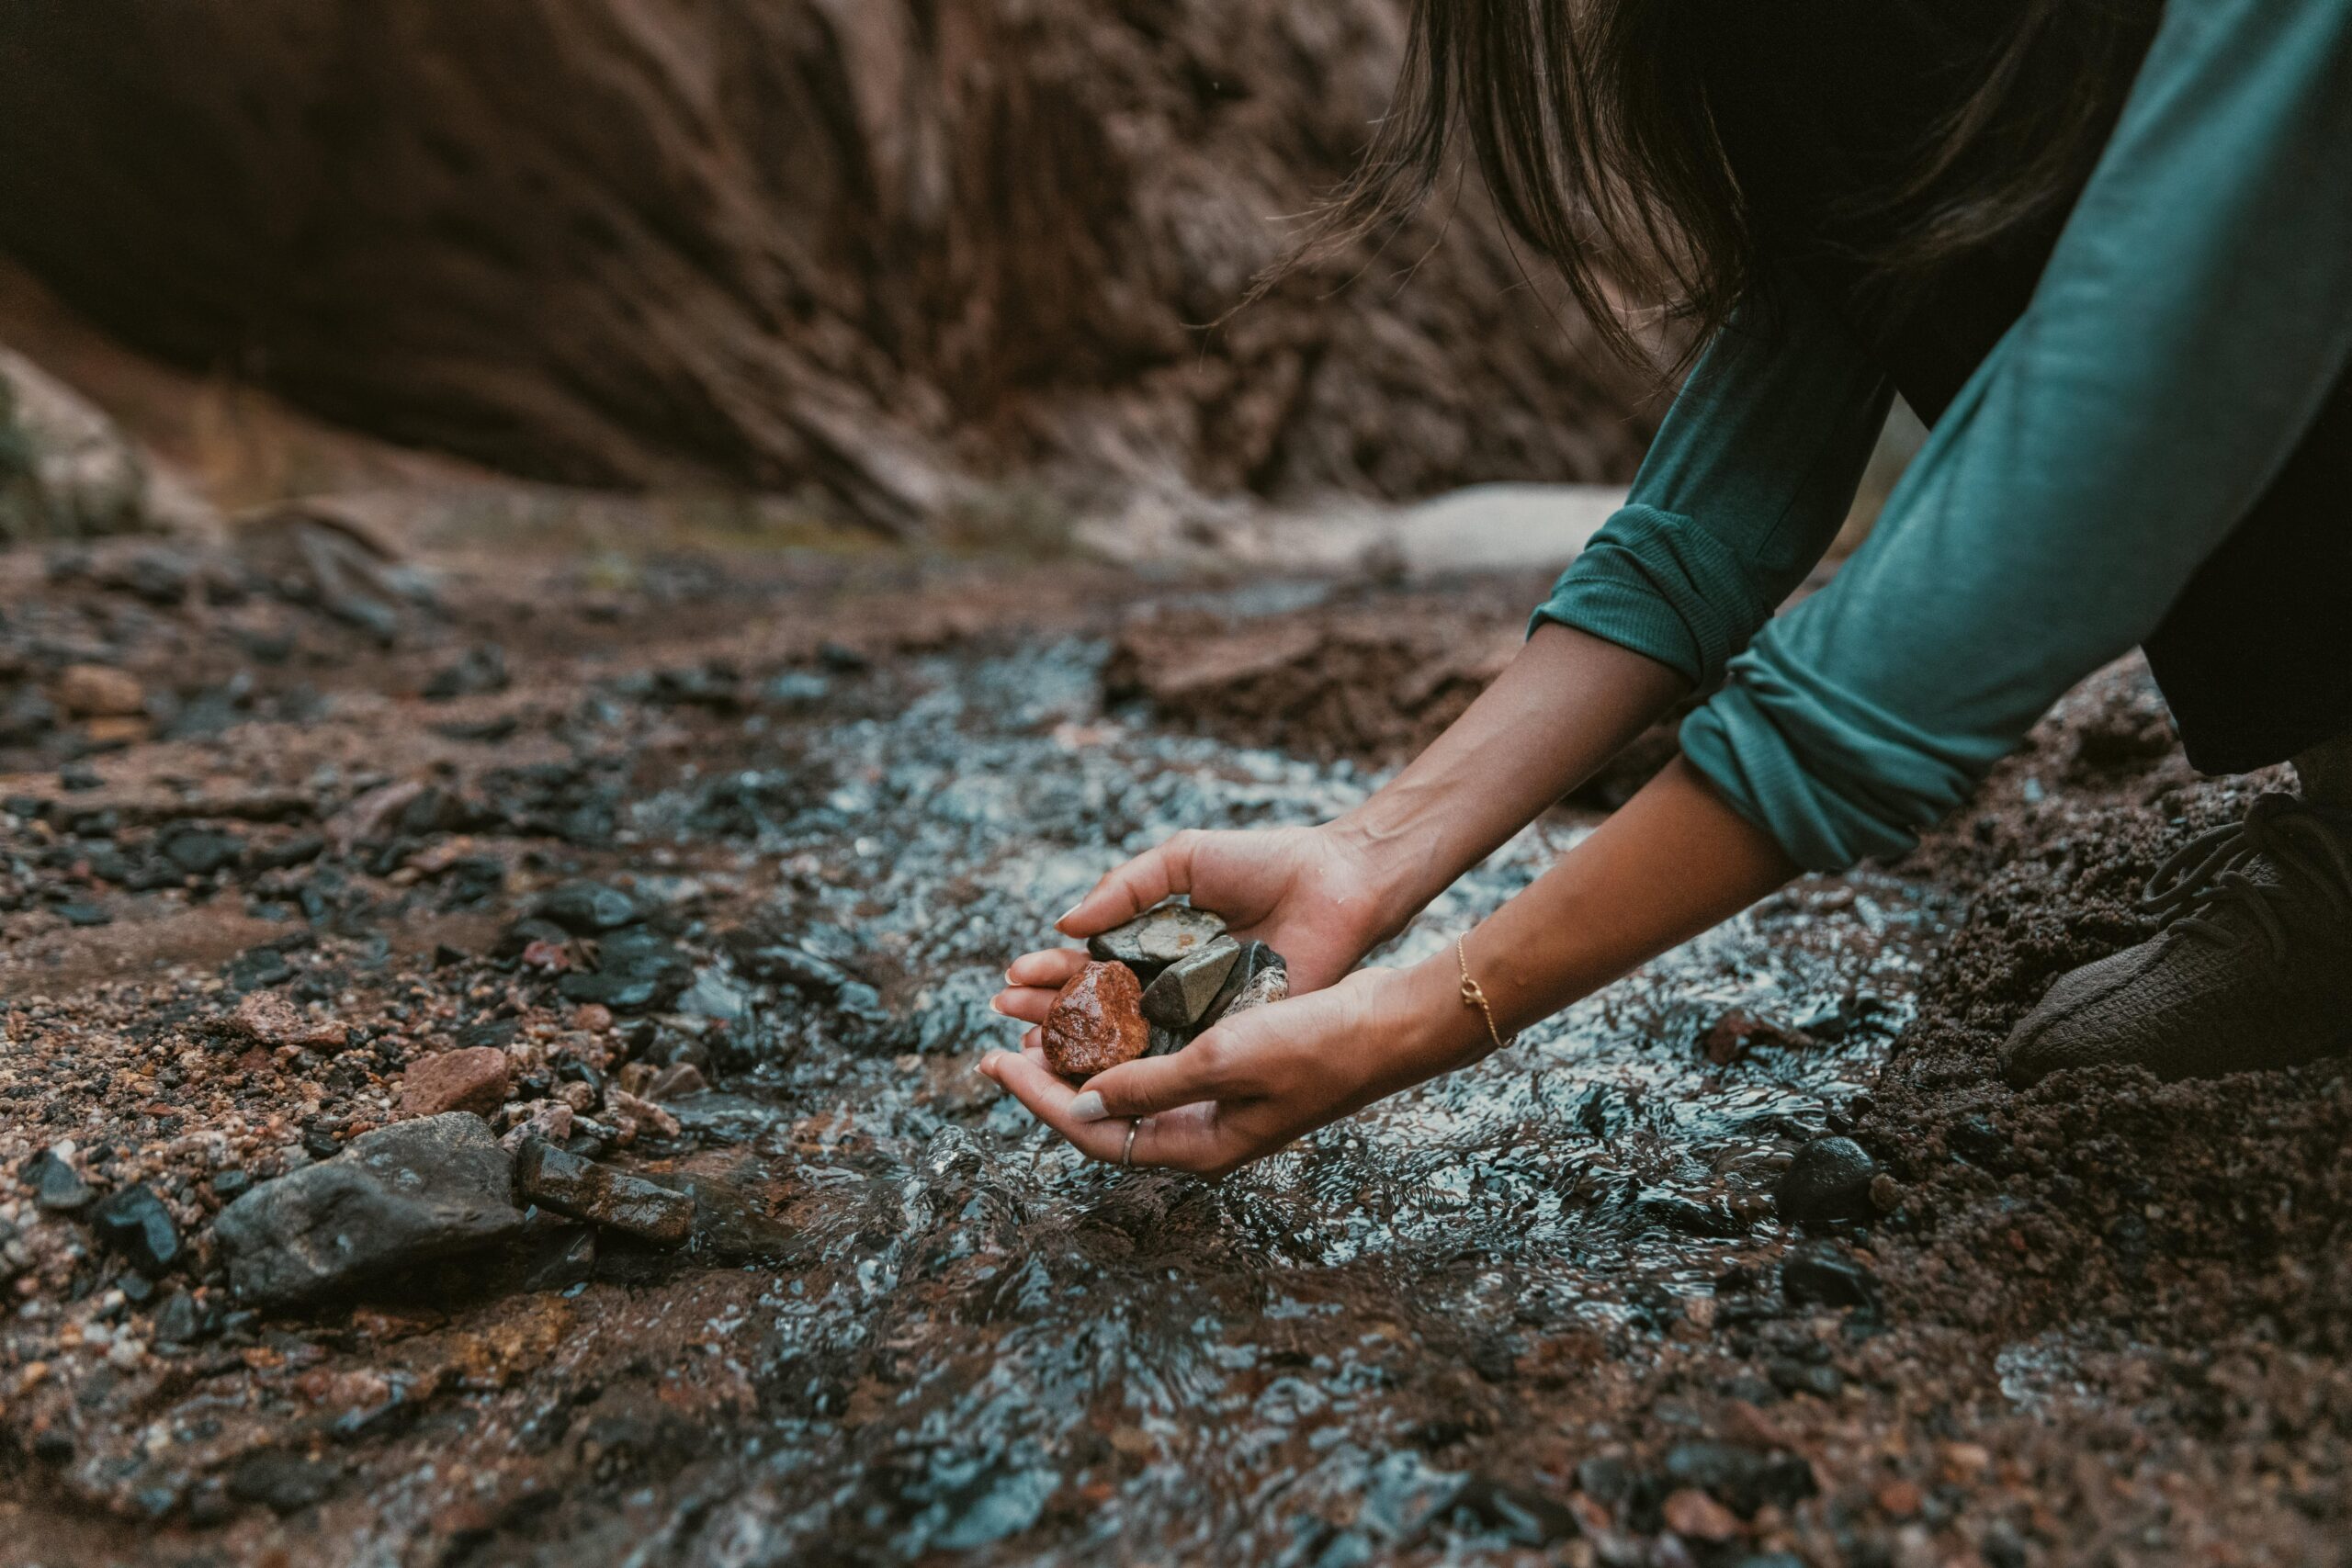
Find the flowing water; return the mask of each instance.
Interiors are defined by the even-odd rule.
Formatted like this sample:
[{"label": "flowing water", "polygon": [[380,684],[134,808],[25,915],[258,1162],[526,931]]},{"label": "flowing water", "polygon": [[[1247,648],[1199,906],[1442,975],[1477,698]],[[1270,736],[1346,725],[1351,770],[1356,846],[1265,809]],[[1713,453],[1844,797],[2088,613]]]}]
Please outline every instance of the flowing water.
[{"label": "flowing water", "polygon": [[[1536,1029],[1478,1066],[1374,1108],[1221,1182],[1090,1165],[967,1070],[1016,1031],[986,1009],[1007,957],[1049,937],[1047,922],[1110,865],[1179,829],[1307,822],[1346,808],[1378,783],[1372,773],[1170,735],[1099,705],[1100,645],[1067,642],[840,676],[800,718],[753,724],[725,772],[691,773],[635,807],[630,830],[653,846],[725,835],[784,869],[770,927],[878,985],[808,1010],[744,966],[708,965],[684,1005],[729,1019],[751,1062],[700,1114],[748,1138],[747,1166],[792,1172],[794,1243],[758,1303],[782,1352],[748,1371],[763,1393],[753,1433],[688,1493],[654,1505],[635,1561],[718,1564],[989,1559],[1347,1564],[1411,1541],[1476,1557],[1496,1541],[1430,1526],[1468,1479],[1448,1452],[1516,1407],[1510,1390],[1565,1357],[1636,1357],[1695,1318],[1719,1275],[1781,1235],[1766,1195],[1793,1147],[1840,1121],[1908,1010],[1919,961],[1942,916],[1928,890],[1883,875],[1812,881]],[[1589,824],[1563,815],[1535,825],[1443,897],[1385,956],[1415,961],[1523,885]],[[1810,1031],[1815,1042],[1766,1040],[1725,1066],[1702,1051],[1710,1028],[1734,1011]]]}]

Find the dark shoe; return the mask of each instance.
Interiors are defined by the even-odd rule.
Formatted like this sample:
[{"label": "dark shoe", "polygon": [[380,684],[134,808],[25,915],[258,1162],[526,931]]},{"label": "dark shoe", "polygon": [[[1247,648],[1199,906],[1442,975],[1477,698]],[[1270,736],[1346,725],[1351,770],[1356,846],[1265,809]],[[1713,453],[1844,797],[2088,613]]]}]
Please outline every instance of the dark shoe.
[{"label": "dark shoe", "polygon": [[2000,1054],[2005,1077],[2020,1087],[2063,1067],[2137,1064],[2167,1079],[2290,1066],[2352,1045],[2352,814],[2308,806],[2293,795],[2272,794],[2256,801],[2243,822],[2204,833],[2175,852],[2149,879],[2141,908],[2170,920],[2155,938],[2062,976],[2036,1008],[2017,1026]]}]

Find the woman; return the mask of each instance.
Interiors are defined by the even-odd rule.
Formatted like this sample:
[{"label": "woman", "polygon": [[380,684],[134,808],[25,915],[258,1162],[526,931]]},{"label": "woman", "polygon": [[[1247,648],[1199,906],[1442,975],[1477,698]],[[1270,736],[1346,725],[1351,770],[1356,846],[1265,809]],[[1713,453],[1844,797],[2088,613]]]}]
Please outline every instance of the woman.
[{"label": "woman", "polygon": [[[1359,809],[1323,828],[1183,834],[1107,875],[1058,925],[1080,938],[1182,892],[1287,954],[1300,994],[1074,1089],[1044,1071],[1034,1046],[981,1066],[1090,1156],[1205,1172],[1227,1170],[1388,1093],[1458,1066],[1799,875],[1900,852],[1958,803],[2066,687],[2135,645],[2144,648],[2195,764],[2222,773],[2294,761],[2301,794],[2265,795],[2242,825],[2187,846],[2148,891],[2174,920],[2150,942],[2063,977],[2007,1043],[2003,1066],[2019,1082],[2065,1066],[2134,1062],[2170,1076],[2293,1062],[2344,1044],[2352,1021],[2352,0],[1420,0],[1402,100],[1338,219],[1352,233],[1426,193],[1464,127],[1504,214],[1607,322],[1604,275],[1649,286],[1691,318],[1703,349],[1623,509],[1560,581],[1509,671],[1428,751]],[[1681,728],[1681,755],[1603,827],[1442,955],[1401,972],[1353,966],[1433,897],[1692,690],[1714,692]],[[1933,427],[1870,540],[1821,592],[1776,619],[1771,613],[1827,548],[1894,391]],[[999,1010],[1036,1023],[1084,955],[1062,949],[1019,959]]]}]

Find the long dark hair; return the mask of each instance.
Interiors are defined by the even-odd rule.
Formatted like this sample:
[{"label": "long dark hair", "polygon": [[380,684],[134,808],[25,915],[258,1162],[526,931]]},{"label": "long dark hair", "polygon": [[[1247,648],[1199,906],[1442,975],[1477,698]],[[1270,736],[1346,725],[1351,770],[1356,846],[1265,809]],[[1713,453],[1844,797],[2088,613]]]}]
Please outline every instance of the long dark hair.
[{"label": "long dark hair", "polygon": [[[1501,217],[1521,239],[1557,269],[1603,342],[1636,363],[1653,359],[1628,300],[1688,323],[1678,369],[1754,288],[1766,237],[1722,138],[1705,59],[1722,0],[1416,0],[1396,99],[1358,169],[1308,229],[1297,254],[1306,256],[1377,236],[1422,204],[1445,176],[1456,136],[1464,133]],[[2155,7],[2131,0],[2017,0],[2014,17],[1897,175],[1859,199],[1845,228],[1863,271],[1891,301],[1944,261],[1992,242],[2071,199],[2109,131],[2121,90],[2144,48]]]}]

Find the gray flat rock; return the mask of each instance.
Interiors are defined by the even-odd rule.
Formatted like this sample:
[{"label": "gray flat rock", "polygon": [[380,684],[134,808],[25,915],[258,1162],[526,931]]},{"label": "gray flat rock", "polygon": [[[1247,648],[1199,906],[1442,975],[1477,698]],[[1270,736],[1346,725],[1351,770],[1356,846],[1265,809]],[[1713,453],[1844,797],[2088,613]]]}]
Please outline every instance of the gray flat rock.
[{"label": "gray flat rock", "polygon": [[1159,906],[1130,921],[1089,939],[1088,951],[1095,960],[1125,964],[1147,986],[1167,967],[1226,934],[1226,923],[1213,912],[1170,902]]},{"label": "gray flat rock", "polygon": [[372,1278],[503,1241],[521,1232],[525,1217],[513,1202],[511,1161],[482,1119],[469,1112],[456,1111],[398,1123],[357,1137],[339,1156],[255,1187],[222,1211],[213,1226],[238,1297],[257,1305],[286,1305],[341,1290]]}]

